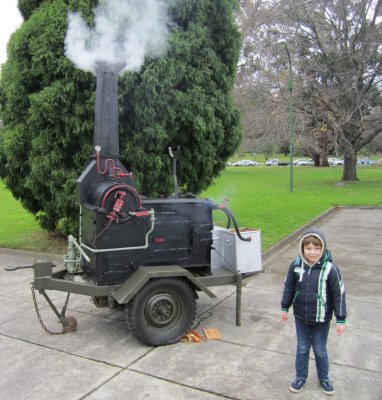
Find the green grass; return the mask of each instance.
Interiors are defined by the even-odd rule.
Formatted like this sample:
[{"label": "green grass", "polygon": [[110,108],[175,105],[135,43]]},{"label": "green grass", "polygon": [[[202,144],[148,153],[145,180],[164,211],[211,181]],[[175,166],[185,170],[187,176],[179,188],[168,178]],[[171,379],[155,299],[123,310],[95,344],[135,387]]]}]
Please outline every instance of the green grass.
[{"label": "green grass", "polygon": [[5,186],[0,180],[0,210],[1,214],[0,225],[0,247],[37,251],[57,253],[61,253],[67,244],[66,239],[58,235],[50,234],[40,228],[40,227],[32,214],[27,212],[5,187]]},{"label": "green grass", "polygon": [[[340,183],[343,168],[294,167],[294,189],[292,194],[289,190],[289,167],[270,167],[258,166],[253,168],[241,167],[228,167],[208,190],[202,193],[202,197],[207,197],[219,203],[223,202],[225,198],[229,199],[228,207],[233,211],[240,226],[255,228],[262,231],[262,242],[264,250],[279,240],[334,206],[382,206],[382,166],[362,167],[357,168],[359,182]],[[25,211],[0,181],[0,208],[1,212],[0,229],[0,247],[62,253],[67,239],[49,235],[39,227],[33,216]],[[214,218],[219,225],[226,226],[226,216],[220,211],[215,211]]]},{"label": "green grass", "polygon": [[201,195],[222,203],[225,197],[229,199],[228,207],[233,211],[240,226],[253,227],[262,231],[262,239],[263,249],[266,249],[279,240],[334,206],[382,206],[382,167],[360,167],[357,171],[359,182],[339,182],[342,175],[342,168],[335,168],[293,167],[294,192],[290,193],[289,179],[290,167],[258,167],[228,167],[214,185]]}]

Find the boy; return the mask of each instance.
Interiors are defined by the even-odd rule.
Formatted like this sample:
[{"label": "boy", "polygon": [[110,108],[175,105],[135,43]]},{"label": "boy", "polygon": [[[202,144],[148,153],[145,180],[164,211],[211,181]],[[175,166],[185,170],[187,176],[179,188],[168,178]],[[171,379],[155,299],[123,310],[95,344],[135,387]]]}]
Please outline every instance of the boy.
[{"label": "boy", "polygon": [[300,256],[291,263],[285,282],[281,303],[281,321],[288,321],[287,313],[292,304],[294,312],[297,338],[297,346],[295,367],[296,371],[296,379],[290,386],[290,390],[296,393],[301,391],[307,379],[310,347],[313,347],[318,377],[322,389],[326,395],[332,395],[336,392],[329,380],[329,362],[326,345],[330,326],[330,321],[334,312],[336,319],[336,335],[343,335],[346,316],[346,304],[344,287],[338,267],[332,263],[331,253],[327,250],[325,238],[322,232],[316,229],[311,229],[304,233],[299,243],[299,252]]}]

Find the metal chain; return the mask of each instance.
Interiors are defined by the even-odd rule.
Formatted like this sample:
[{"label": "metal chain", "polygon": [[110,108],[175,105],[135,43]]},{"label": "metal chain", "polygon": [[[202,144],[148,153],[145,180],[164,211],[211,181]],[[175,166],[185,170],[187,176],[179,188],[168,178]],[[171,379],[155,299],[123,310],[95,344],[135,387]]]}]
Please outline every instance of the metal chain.
[{"label": "metal chain", "polygon": [[32,283],[31,286],[32,295],[35,309],[37,316],[39,322],[44,331],[51,335],[59,335],[67,333],[64,330],[60,332],[54,332],[48,329],[42,320],[39,310],[36,298],[35,291],[34,283]]}]

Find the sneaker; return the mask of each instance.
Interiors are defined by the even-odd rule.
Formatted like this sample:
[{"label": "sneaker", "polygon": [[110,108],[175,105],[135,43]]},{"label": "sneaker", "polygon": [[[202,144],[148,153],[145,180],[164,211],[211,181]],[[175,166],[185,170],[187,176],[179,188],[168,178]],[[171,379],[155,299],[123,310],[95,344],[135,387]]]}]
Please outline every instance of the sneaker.
[{"label": "sneaker", "polygon": [[305,384],[305,380],[304,380],[297,378],[290,386],[290,391],[296,393],[300,392]]},{"label": "sneaker", "polygon": [[330,380],[321,380],[320,383],[321,387],[323,391],[326,395],[334,395],[335,391],[334,387],[332,385],[329,381]]}]

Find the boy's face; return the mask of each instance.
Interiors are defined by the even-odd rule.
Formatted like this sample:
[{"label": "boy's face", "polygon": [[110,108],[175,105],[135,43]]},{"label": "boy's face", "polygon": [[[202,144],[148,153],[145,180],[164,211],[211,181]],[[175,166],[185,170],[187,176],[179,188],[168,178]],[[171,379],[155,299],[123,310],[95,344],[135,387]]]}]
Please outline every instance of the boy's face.
[{"label": "boy's face", "polygon": [[310,243],[304,246],[304,256],[309,262],[313,264],[318,261],[321,255],[322,251],[322,247],[320,246],[315,245],[312,243]]}]

